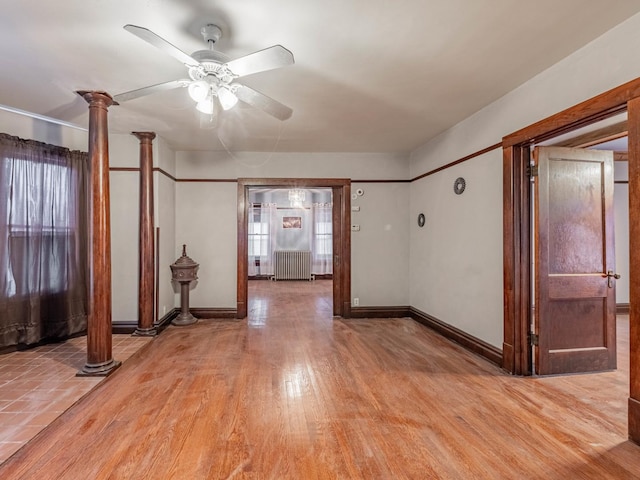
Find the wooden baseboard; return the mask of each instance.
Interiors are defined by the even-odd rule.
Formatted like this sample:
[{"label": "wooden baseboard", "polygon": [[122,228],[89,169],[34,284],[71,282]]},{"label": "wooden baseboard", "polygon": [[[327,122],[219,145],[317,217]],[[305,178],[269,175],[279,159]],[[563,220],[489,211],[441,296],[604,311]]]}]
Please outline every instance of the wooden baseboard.
[{"label": "wooden baseboard", "polygon": [[616,306],[616,314],[627,314],[627,316],[630,312],[630,304],[628,303],[618,303]]},{"label": "wooden baseboard", "polygon": [[227,318],[236,318],[237,314],[237,310],[230,308],[190,308],[189,310],[195,317],[200,319]]},{"label": "wooden baseboard", "polygon": [[[137,321],[121,321],[112,323],[112,334],[131,334],[135,332],[137,328]],[[179,312],[179,308],[173,308],[162,317],[158,321],[154,326],[157,330],[158,334],[165,329],[170,324],[172,320],[178,316]]]},{"label": "wooden baseboard", "polygon": [[397,318],[410,317],[410,308],[407,306],[375,306],[355,307],[351,306],[351,318]]},{"label": "wooden baseboard", "polygon": [[498,348],[483,341],[463,331],[444,322],[413,307],[410,307],[410,316],[418,322],[434,330],[446,338],[451,340],[461,345],[471,351],[485,358],[498,366],[502,367],[502,351]]}]

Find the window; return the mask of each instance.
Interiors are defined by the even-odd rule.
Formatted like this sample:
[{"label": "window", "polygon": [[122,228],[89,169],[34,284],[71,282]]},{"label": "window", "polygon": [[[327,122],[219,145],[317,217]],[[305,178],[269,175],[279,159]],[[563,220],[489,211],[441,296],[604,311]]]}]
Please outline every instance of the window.
[{"label": "window", "polygon": [[88,154],[0,133],[0,206],[0,328],[0,347],[23,344],[30,345],[49,338],[60,338],[83,331],[87,325],[88,221],[89,196],[88,191]]},{"label": "window", "polygon": [[315,223],[316,230],[315,231],[315,254],[318,256],[332,256],[332,225],[331,221],[320,221]]},{"label": "window", "polygon": [[260,222],[260,210],[259,207],[252,212],[252,220],[248,226],[248,253],[250,257],[258,257],[267,255],[267,248],[269,244],[269,222]]},{"label": "window", "polygon": [[5,177],[11,179],[11,202],[7,202],[8,236],[9,259],[7,273],[7,295],[25,295],[33,293],[56,293],[68,290],[71,274],[67,257],[75,253],[74,215],[70,214],[69,204],[76,201],[69,197],[75,193],[71,185],[72,177],[71,168],[67,165],[55,162],[46,162],[40,163],[33,160],[15,158],[10,162],[4,161]]}]

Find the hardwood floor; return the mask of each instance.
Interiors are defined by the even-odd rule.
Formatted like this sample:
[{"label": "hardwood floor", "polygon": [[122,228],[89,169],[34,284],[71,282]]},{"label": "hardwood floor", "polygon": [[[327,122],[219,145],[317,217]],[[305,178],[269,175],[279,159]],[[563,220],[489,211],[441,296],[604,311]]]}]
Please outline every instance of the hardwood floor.
[{"label": "hardwood floor", "polygon": [[[188,327],[169,327],[0,467],[1,479],[306,479],[323,478],[358,479],[628,479],[640,477],[640,448],[626,440],[626,414],[628,359],[623,352],[617,372],[545,378],[515,378],[409,319],[344,320],[332,318],[330,282],[256,282],[249,283],[249,320],[207,320]],[[628,320],[620,318],[620,338],[628,337]]]}]

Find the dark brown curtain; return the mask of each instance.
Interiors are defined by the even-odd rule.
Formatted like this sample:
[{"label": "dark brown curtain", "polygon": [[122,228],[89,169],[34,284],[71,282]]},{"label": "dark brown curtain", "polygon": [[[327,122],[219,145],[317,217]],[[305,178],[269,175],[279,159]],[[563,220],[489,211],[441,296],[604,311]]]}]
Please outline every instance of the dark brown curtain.
[{"label": "dark brown curtain", "polygon": [[1,134],[0,136],[0,347],[35,344],[43,340],[65,337],[85,330],[87,322],[88,262],[87,248],[88,234],[88,157],[86,153]]}]

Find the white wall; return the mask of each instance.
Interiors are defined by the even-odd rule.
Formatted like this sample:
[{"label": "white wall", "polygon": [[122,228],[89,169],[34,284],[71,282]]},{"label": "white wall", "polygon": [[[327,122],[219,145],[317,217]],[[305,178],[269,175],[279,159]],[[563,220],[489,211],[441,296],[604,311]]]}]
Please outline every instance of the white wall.
[{"label": "white wall", "polygon": [[[138,317],[139,227],[139,171],[110,171],[110,199],[112,276],[111,280],[112,288],[112,323],[137,322]],[[110,167],[124,167],[135,168],[139,167],[139,140],[132,135],[109,134],[109,161]]]},{"label": "white wall", "polygon": [[[497,347],[502,347],[502,301],[503,297],[502,246],[502,151],[494,151],[415,182],[411,186],[411,210],[410,300],[411,306],[469,333]],[[457,177],[465,178],[466,188],[461,195],[454,194],[453,185]],[[418,228],[417,215],[424,212],[426,218],[425,227]]]},{"label": "white wall", "polygon": [[[178,182],[176,189],[176,245],[187,244],[189,255],[200,264],[199,283],[191,292],[191,305],[197,307],[236,308],[237,212],[237,184],[230,182]],[[390,305],[407,305],[408,227],[407,229],[408,184],[382,183],[378,184],[363,184],[367,191],[362,199],[361,232],[352,235],[352,292],[358,292],[361,306]],[[408,178],[408,161],[406,156],[390,154],[318,153],[246,153],[230,155],[226,153],[206,152],[176,152],[176,177],[182,179],[229,179],[258,177],[275,178],[350,178],[363,180]],[[377,263],[372,265],[372,256]]]},{"label": "white wall", "polygon": [[360,306],[409,306],[409,232],[410,217],[409,213],[409,183],[352,183],[352,193],[361,188],[365,193],[351,202],[351,206],[360,206],[360,211],[351,213],[351,224],[360,225],[360,231],[351,233],[352,265],[352,298],[359,298]]},{"label": "white wall", "polygon": [[[630,299],[629,292],[629,188],[628,184],[622,183],[616,183],[614,190],[614,211],[615,233],[616,273],[620,274],[621,278],[616,281],[616,303],[628,304]],[[614,175],[616,181],[628,181],[628,166],[627,162],[619,162],[615,162]]]},{"label": "white wall", "polygon": [[[429,224],[437,238],[424,238],[414,231],[411,236],[411,305],[498,347],[502,346],[503,328],[502,301],[502,243],[501,152],[495,151],[411,184],[411,211],[414,216],[419,210],[439,205],[441,212],[430,220],[427,215],[426,237]],[[416,176],[499,142],[506,135],[555,113],[640,76],[640,58],[631,53],[640,49],[640,15],[636,15],[501,98],[419,148],[412,153],[410,163],[411,177]],[[453,180],[458,174],[472,180],[467,191],[459,198],[446,203],[445,198],[451,198]],[[484,191],[482,195],[473,197],[470,188],[476,186]],[[469,254],[472,245],[479,257]],[[459,201],[467,203],[463,209]],[[445,274],[446,282],[439,274]],[[497,232],[489,234],[485,230]]]},{"label": "white wall", "polygon": [[233,182],[177,182],[176,187],[176,259],[181,252],[183,243],[187,245],[187,254],[200,265],[198,273],[199,281],[191,285],[190,300],[191,307],[236,309],[237,229],[237,184]]},{"label": "white wall", "polygon": [[[176,186],[175,181],[156,170],[153,175],[154,181],[154,219],[155,227],[159,229],[160,235],[158,248],[159,270],[158,313],[158,318],[161,318],[179,304],[179,299],[175,293],[171,280],[170,266],[181,254],[176,247],[176,231],[175,227],[176,215]],[[154,166],[175,177],[175,153],[160,136],[155,138],[153,145],[153,154]]]},{"label": "white wall", "polygon": [[8,111],[0,110],[0,132],[26,139],[30,139],[63,147],[75,150],[88,151],[88,138],[87,131],[53,124]]}]

